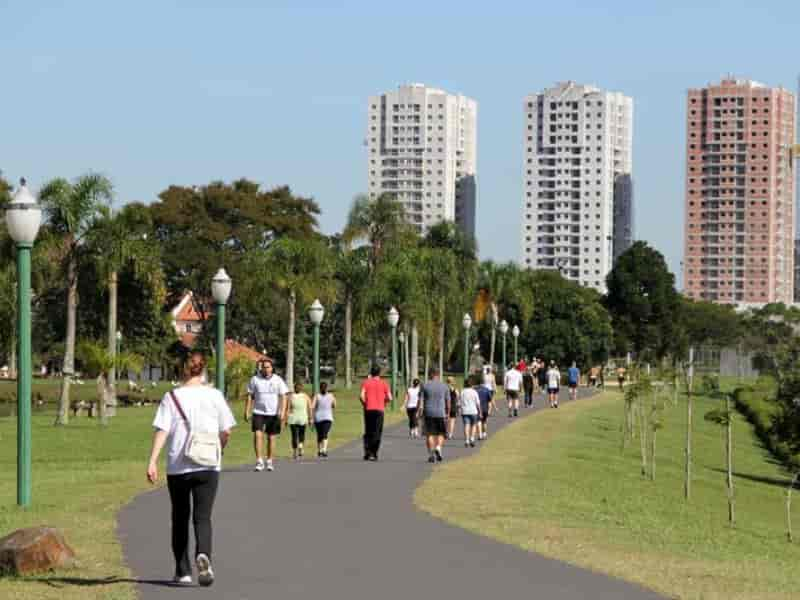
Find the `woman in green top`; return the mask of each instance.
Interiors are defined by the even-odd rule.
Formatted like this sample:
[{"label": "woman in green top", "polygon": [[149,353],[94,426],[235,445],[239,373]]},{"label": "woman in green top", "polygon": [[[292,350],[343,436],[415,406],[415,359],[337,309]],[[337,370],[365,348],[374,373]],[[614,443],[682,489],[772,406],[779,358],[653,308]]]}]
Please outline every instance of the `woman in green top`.
[{"label": "woman in green top", "polygon": [[293,458],[296,459],[303,456],[303,449],[305,438],[305,430],[311,418],[311,401],[308,395],[304,392],[302,383],[298,382],[294,385],[295,391],[290,397],[288,419],[288,423],[290,427],[292,440]]}]

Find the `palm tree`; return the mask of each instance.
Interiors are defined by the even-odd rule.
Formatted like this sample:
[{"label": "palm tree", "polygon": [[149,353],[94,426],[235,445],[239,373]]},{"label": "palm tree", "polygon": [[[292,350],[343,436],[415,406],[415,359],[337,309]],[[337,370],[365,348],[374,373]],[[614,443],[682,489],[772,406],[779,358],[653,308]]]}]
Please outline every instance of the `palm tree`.
[{"label": "palm tree", "polygon": [[74,364],[78,294],[77,286],[80,254],[85,235],[99,215],[102,204],[112,199],[113,187],[109,179],[101,175],[92,173],[79,177],[73,184],[59,177],[47,183],[40,192],[40,199],[43,205],[46,224],[51,232],[60,235],[64,262],[66,266],[67,298],[66,317],[66,337],[63,364],[63,374],[56,425],[64,425],[68,424],[69,398],[71,378],[74,373]]},{"label": "palm tree", "polygon": [[107,350],[99,343],[86,341],[81,343],[76,350],[87,374],[97,378],[98,406],[98,414],[101,425],[107,425],[107,414],[104,406],[110,401],[113,391],[110,385],[109,376],[110,372],[116,369],[121,370],[142,371],[144,359],[137,354],[125,352],[118,355]]},{"label": "palm tree", "polygon": [[409,229],[406,223],[404,206],[390,194],[384,192],[373,201],[364,195],[360,195],[355,198],[348,215],[347,222],[342,234],[342,238],[345,243],[350,245],[357,241],[363,241],[368,243],[370,248],[370,266],[373,271],[385,254],[387,245],[400,236]]},{"label": "palm tree", "polygon": [[363,247],[350,250],[340,247],[337,256],[335,277],[338,282],[340,291],[345,304],[345,387],[349,390],[352,386],[352,330],[354,305],[365,287],[369,279],[369,264],[368,249]]}]

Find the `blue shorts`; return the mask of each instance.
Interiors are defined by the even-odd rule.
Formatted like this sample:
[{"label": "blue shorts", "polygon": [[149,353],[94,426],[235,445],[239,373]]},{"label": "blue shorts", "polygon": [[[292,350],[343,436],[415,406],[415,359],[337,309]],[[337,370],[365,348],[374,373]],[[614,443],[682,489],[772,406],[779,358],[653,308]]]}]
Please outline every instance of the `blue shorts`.
[{"label": "blue shorts", "polygon": [[474,414],[470,414],[472,415],[462,415],[462,418],[464,425],[476,425],[476,424],[478,420],[478,415]]}]

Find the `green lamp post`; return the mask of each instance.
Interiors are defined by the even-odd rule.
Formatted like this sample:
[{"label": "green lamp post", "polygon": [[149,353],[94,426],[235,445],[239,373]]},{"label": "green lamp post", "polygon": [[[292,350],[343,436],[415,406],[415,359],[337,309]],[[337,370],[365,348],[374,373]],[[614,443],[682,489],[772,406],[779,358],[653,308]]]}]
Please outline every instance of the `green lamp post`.
[{"label": "green lamp post", "polygon": [[465,331],[464,361],[464,386],[466,386],[469,374],[469,337],[472,321],[471,316],[466,312],[461,322]]},{"label": "green lamp post", "polygon": [[520,329],[516,324],[512,330],[512,335],[514,339],[514,365],[518,364],[518,338],[520,334]]},{"label": "green lamp post", "polygon": [[505,376],[507,368],[506,345],[506,335],[509,329],[508,323],[505,319],[500,322],[499,328],[502,335],[502,377],[505,382]]},{"label": "green lamp post", "polygon": [[308,311],[310,319],[313,325],[313,395],[319,394],[320,386],[319,344],[320,334],[320,325],[324,317],[324,308],[318,299],[315,299]]},{"label": "green lamp post", "polygon": [[231,292],[232,280],[227,274],[224,268],[220,268],[212,280],[212,295],[216,305],[216,388],[225,395],[225,310],[228,299]]},{"label": "green lamp post", "polygon": [[392,398],[391,403],[391,407],[392,411],[395,411],[397,390],[396,384],[397,380],[397,327],[399,320],[399,313],[393,305],[387,315],[387,319],[392,331],[392,360],[391,383]]},{"label": "green lamp post", "polygon": [[9,234],[16,246],[17,270],[18,283],[17,288],[17,350],[19,365],[17,377],[17,504],[22,507],[29,507],[31,503],[31,395],[32,373],[31,340],[31,256],[32,248],[40,226],[42,212],[36,200],[27,187],[24,177],[12,200],[7,206],[5,216]]},{"label": "green lamp post", "polygon": [[405,363],[405,335],[403,331],[398,332],[399,356],[400,357],[398,370],[399,372],[399,380],[402,387],[406,387],[409,385],[407,379],[407,369]]}]

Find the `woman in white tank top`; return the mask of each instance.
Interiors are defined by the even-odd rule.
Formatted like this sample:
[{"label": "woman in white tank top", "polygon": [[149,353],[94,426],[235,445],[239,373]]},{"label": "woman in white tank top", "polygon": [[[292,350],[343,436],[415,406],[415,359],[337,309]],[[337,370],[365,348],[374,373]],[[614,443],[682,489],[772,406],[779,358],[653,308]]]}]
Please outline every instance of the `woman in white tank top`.
[{"label": "woman in white tank top", "polygon": [[336,400],[333,394],[328,392],[328,383],[323,381],[320,385],[320,393],[315,396],[312,402],[311,410],[314,417],[314,424],[317,434],[318,457],[324,458],[328,458],[328,438],[334,418],[334,413],[336,406]]},{"label": "woman in white tank top", "polygon": [[405,405],[408,417],[409,427],[409,437],[414,438],[418,438],[420,435],[418,423],[419,398],[420,390],[420,384],[419,379],[414,379],[412,383],[412,387],[407,390],[405,401]]}]

